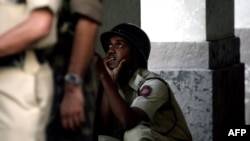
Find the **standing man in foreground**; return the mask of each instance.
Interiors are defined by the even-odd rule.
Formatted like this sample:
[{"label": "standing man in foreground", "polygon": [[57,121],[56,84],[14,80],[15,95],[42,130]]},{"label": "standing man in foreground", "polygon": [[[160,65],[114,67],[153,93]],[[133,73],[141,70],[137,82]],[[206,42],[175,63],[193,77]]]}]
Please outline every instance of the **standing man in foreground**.
[{"label": "standing man in foreground", "polygon": [[74,130],[80,126],[85,120],[84,104],[85,102],[83,91],[84,87],[83,79],[89,67],[90,62],[93,56],[95,45],[95,41],[98,28],[101,22],[102,14],[102,6],[100,0],[70,0],[70,9],[72,13],[72,20],[76,23],[75,28],[73,41],[73,45],[68,66],[67,72],[65,76],[64,96],[61,105],[61,120],[62,124],[65,129]]},{"label": "standing man in foreground", "polygon": [[106,54],[104,61],[96,54],[94,59],[103,88],[103,93],[100,106],[100,115],[97,116],[98,126],[99,141],[110,140],[111,137],[122,141],[141,141],[146,140],[169,141],[180,140],[191,141],[192,139],[191,135],[182,112],[170,88],[166,82],[160,78],[160,76],[147,70],[147,62],[150,52],[150,42],[145,32],[133,24],[124,23],[116,26],[109,31],[102,34],[101,37],[101,42]]},{"label": "standing man in foreground", "polygon": [[48,47],[53,46],[56,41],[56,34],[55,30],[56,24],[57,14],[60,4],[60,0],[1,0],[0,3],[0,139],[3,141],[45,141],[45,128],[47,124],[50,111],[53,91],[52,71],[46,60],[44,52]]},{"label": "standing man in foreground", "polygon": [[[101,23],[102,17],[102,5],[100,0],[63,0],[63,5],[59,15],[58,30],[59,39],[55,50],[53,51],[51,61],[55,71],[55,81],[56,87],[51,120],[47,129],[47,141],[74,141],[91,140],[91,132],[92,128],[89,111],[93,113],[94,111],[94,102],[95,95],[87,91],[89,88],[89,82],[85,79],[90,76],[85,74],[89,71],[90,62],[93,56],[97,31]],[[93,98],[90,101],[89,98]]]}]

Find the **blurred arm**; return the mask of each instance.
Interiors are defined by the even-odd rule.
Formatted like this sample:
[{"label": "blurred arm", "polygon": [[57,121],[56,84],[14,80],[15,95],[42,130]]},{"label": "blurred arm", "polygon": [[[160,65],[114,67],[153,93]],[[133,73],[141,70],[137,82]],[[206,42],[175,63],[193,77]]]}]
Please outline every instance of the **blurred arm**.
[{"label": "blurred arm", "polygon": [[53,20],[53,15],[48,8],[41,8],[39,9],[33,10],[30,14],[30,16],[23,22],[19,24],[19,25],[0,36],[0,57],[2,57],[14,54],[21,52],[29,47],[35,42],[41,39],[49,34]]}]

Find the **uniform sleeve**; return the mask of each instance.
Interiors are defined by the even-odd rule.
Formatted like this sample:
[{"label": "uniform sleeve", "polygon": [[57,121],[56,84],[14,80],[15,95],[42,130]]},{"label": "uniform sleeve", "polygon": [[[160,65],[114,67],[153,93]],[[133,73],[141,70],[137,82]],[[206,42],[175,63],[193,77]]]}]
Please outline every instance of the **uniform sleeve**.
[{"label": "uniform sleeve", "polygon": [[28,9],[30,11],[34,10],[34,9],[46,7],[50,9],[53,13],[57,13],[60,7],[61,3],[62,0],[26,0]]},{"label": "uniform sleeve", "polygon": [[103,7],[100,1],[101,0],[72,0],[70,1],[71,13],[73,14],[77,13],[88,17],[93,20],[99,22],[97,23],[101,23],[102,19],[102,13]]},{"label": "uniform sleeve", "polygon": [[35,43],[33,46],[33,48],[40,49],[49,47],[53,47],[51,46],[56,43],[57,40],[56,35],[56,28],[57,18],[60,6],[61,6],[62,2],[62,0],[26,0],[26,3],[28,11],[31,11],[40,8],[48,8],[54,15],[52,26],[51,30],[49,35]]},{"label": "uniform sleeve", "polygon": [[132,104],[131,107],[136,107],[142,109],[148,116],[152,121],[154,115],[159,108],[165,103],[168,101],[169,97],[168,90],[168,86],[166,86],[162,81],[155,79],[157,80],[149,80],[144,83],[141,87],[140,89],[146,86],[151,88],[150,93],[146,96],[139,96],[136,98],[135,99]]}]

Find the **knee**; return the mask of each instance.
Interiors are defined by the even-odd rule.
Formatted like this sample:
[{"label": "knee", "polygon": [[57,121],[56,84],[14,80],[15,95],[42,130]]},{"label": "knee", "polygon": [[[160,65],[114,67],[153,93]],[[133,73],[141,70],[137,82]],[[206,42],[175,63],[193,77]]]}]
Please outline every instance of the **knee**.
[{"label": "knee", "polygon": [[151,129],[143,125],[139,125],[135,126],[135,127],[131,129],[126,131],[124,134],[124,141],[149,141],[153,140],[151,132]]}]

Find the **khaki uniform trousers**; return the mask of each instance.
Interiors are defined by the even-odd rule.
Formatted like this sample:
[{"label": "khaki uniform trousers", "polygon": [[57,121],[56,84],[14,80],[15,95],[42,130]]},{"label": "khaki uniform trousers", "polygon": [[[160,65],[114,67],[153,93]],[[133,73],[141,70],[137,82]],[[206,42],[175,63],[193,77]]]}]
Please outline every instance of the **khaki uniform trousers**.
[{"label": "khaki uniform trousers", "polygon": [[138,124],[138,125],[131,129],[126,131],[124,135],[124,141],[176,141],[170,137],[164,136],[152,130],[148,127],[144,125],[140,124]]},{"label": "khaki uniform trousers", "polygon": [[23,67],[4,67],[0,66],[0,141],[45,141],[45,128],[47,124],[50,111],[51,107],[53,87],[52,75],[52,71],[47,63],[41,64],[37,61],[33,51],[27,51]]},{"label": "khaki uniform trousers", "polygon": [[[148,127],[142,124],[139,124],[133,128],[129,130],[125,131],[124,136],[124,137],[123,141],[176,141],[170,137],[168,137],[161,135],[158,133],[152,130]],[[99,135],[98,137],[98,141],[121,141],[117,139],[109,136],[103,135]]]}]

